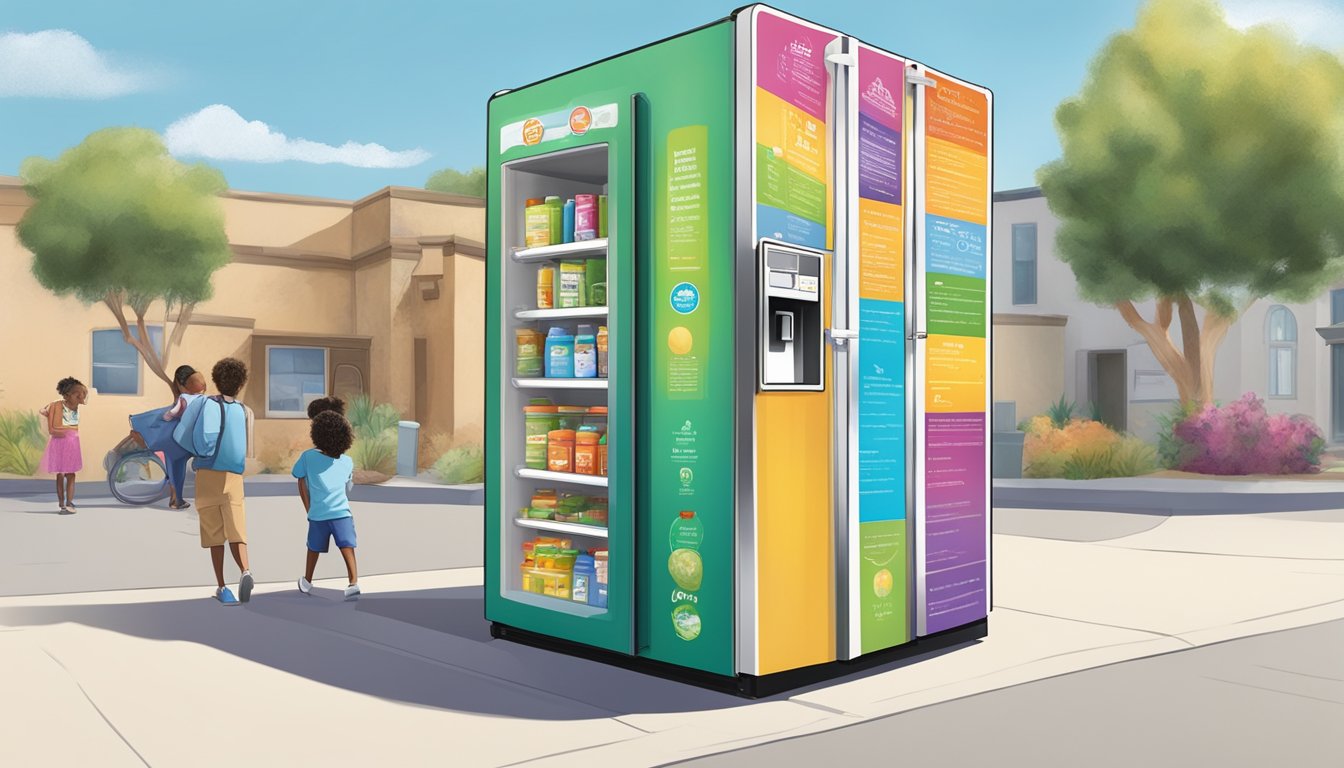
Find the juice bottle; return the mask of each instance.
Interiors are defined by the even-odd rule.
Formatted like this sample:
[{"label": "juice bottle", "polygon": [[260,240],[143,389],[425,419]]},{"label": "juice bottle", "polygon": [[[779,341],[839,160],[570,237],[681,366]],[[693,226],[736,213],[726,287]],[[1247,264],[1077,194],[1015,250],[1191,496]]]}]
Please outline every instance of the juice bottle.
[{"label": "juice bottle", "polygon": [[544,265],[538,268],[537,279],[537,309],[551,309],[555,307],[554,293],[555,287],[555,268],[551,265]]}]

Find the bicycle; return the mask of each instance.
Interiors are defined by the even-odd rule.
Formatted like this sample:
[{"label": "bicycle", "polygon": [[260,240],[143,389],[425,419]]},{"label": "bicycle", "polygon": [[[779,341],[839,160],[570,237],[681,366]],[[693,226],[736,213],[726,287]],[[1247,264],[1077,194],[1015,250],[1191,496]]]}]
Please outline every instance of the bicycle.
[{"label": "bicycle", "polygon": [[[128,438],[107,454],[104,460],[104,467],[107,472],[109,489],[117,500],[127,505],[144,506],[152,504],[168,496],[170,482],[166,465],[161,454],[150,450],[137,441],[132,441]],[[126,449],[133,445],[142,447]]]}]

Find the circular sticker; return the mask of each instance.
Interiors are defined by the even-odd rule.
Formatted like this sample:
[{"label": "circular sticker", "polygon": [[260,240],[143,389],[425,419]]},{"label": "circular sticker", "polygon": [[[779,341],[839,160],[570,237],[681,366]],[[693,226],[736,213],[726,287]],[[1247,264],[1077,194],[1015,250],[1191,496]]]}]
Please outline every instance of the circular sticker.
[{"label": "circular sticker", "polygon": [[571,133],[578,135],[582,135],[587,132],[592,123],[592,115],[590,110],[584,106],[580,106],[571,111],[569,118],[569,126]]},{"label": "circular sticker", "polygon": [[692,511],[683,511],[674,519],[669,532],[669,542],[671,550],[684,549],[696,550],[702,545],[704,532],[700,521]]},{"label": "circular sticker", "polygon": [[701,634],[701,618],[694,606],[684,603],[676,606],[673,610],[671,616],[674,630],[678,637],[687,641],[694,641]]},{"label": "circular sticker", "polygon": [[873,580],[873,590],[875,595],[880,598],[885,598],[891,594],[894,584],[894,579],[893,575],[889,569],[883,568],[876,573]]},{"label": "circular sticker", "polygon": [[528,146],[533,146],[541,142],[544,132],[544,127],[540,120],[536,118],[531,118],[524,122],[522,129],[522,136],[524,144]]},{"label": "circular sticker", "polygon": [[687,282],[683,282],[676,285],[672,290],[670,300],[672,308],[680,314],[689,314],[695,311],[698,306],[699,300],[698,290],[694,284]]}]

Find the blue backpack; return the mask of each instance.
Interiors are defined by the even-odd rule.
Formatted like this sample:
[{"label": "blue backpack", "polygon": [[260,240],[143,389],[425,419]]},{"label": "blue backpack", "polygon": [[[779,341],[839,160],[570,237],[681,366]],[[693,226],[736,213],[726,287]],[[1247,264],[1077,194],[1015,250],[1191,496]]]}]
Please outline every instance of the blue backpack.
[{"label": "blue backpack", "polygon": [[186,408],[173,432],[173,439],[182,449],[197,458],[213,458],[219,449],[225,421],[225,404],[221,397],[214,396],[209,398],[201,397],[193,400]]}]

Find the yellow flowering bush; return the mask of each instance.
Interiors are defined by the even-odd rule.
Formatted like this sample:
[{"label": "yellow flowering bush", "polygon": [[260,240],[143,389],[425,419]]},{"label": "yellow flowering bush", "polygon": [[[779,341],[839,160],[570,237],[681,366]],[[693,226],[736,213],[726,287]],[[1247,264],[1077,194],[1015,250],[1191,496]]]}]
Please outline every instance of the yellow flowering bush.
[{"label": "yellow flowering bush", "polygon": [[1032,418],[1027,425],[1023,452],[1024,478],[1093,479],[1097,478],[1136,476],[1157,470],[1156,450],[1136,438],[1118,433],[1099,421],[1087,419],[1071,419],[1061,427],[1049,415]]}]

